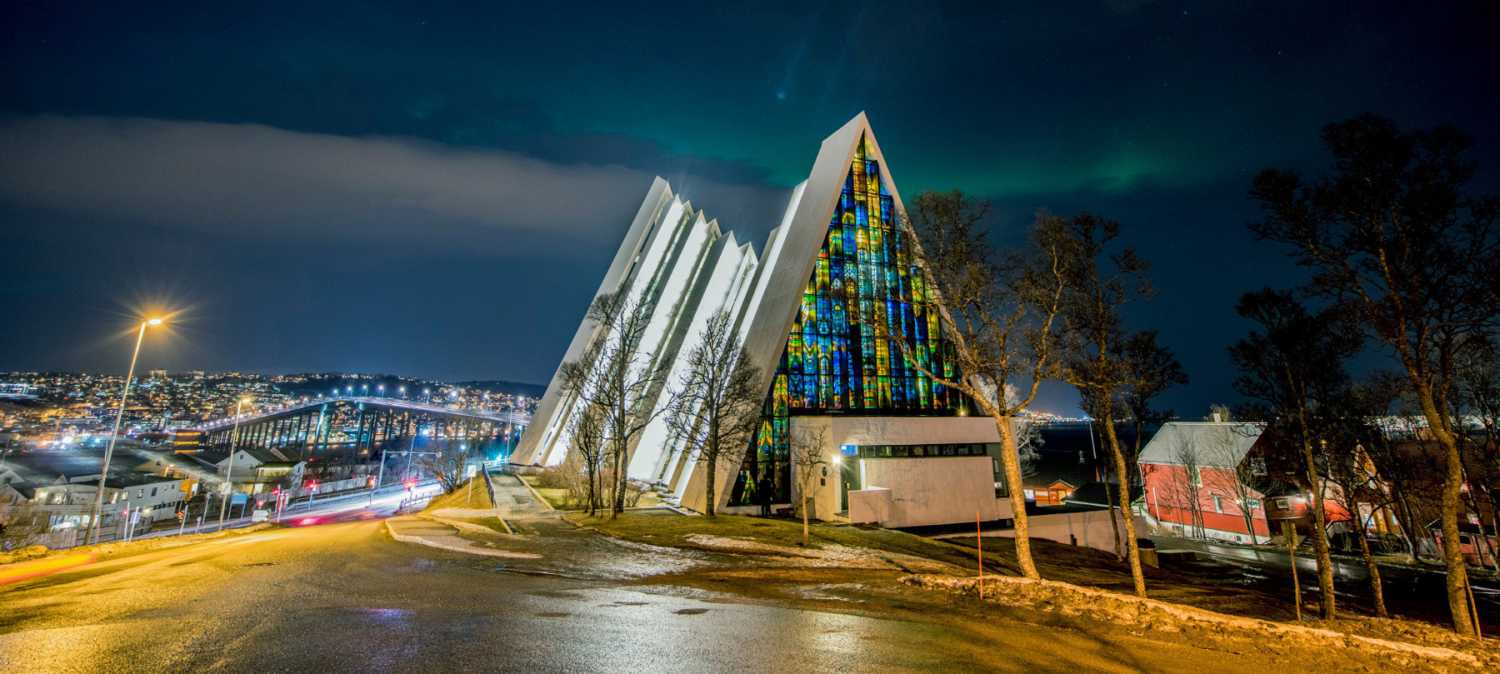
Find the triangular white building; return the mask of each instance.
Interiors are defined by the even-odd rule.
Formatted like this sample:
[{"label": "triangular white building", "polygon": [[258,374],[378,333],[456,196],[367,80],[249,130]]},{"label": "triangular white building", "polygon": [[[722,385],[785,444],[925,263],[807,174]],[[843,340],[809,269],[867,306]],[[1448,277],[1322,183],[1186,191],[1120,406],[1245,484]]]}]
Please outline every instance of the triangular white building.
[{"label": "triangular white building", "polygon": [[[998,436],[992,419],[969,416],[969,401],[916,372],[891,340],[905,334],[914,353],[930,367],[952,373],[952,348],[944,339],[913,248],[898,223],[905,209],[866,116],[862,112],[822,142],[808,179],[794,188],[780,224],[772,230],[760,255],[677,194],[660,177],[654,181],[597,292],[647,297],[654,311],[641,349],[676,382],[682,361],[711,315],[728,310],[767,391],[760,431],[739,460],[721,461],[716,492],[721,510],[793,501],[789,441],[798,428],[821,428],[836,470],[821,477],[815,498],[818,517],[841,516],[899,526],[973,520],[976,502],[986,520],[1009,518],[1009,504],[998,481]],[[669,487],[687,508],[702,509],[706,476],[693,455],[671,437],[664,415],[644,430],[631,453],[628,477]],[[518,465],[554,465],[566,459],[576,404],[555,375],[511,460]],[[600,327],[585,319],[570,344],[563,362],[579,359],[600,335]],[[664,388],[652,397],[664,406],[671,393]]]}]

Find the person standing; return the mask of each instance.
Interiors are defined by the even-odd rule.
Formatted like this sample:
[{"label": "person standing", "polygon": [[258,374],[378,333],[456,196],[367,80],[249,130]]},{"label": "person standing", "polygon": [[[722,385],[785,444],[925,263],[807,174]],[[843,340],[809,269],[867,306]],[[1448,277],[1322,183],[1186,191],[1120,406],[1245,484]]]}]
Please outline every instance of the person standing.
[{"label": "person standing", "polygon": [[757,495],[759,499],[761,507],[761,516],[768,517],[771,515],[771,506],[773,498],[773,494],[774,484],[770,476],[769,471],[767,471],[762,476],[757,486]]}]

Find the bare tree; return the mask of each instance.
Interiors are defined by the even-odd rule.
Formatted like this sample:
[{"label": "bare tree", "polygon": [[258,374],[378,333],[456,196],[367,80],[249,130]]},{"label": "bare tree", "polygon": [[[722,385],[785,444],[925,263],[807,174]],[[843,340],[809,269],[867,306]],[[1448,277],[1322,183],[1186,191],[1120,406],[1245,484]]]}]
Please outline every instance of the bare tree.
[{"label": "bare tree", "polygon": [[764,391],[757,386],[759,371],[751,362],[739,340],[729,312],[721,311],[709,318],[687,358],[686,368],[673,392],[667,419],[675,435],[685,441],[694,458],[706,468],[705,483],[706,487],[705,516],[715,517],[717,472],[721,459],[744,450],[759,420]]},{"label": "bare tree", "polygon": [[[1041,383],[1057,370],[1054,325],[1061,310],[1070,265],[1075,255],[1061,219],[1044,213],[1037,217],[1024,250],[1002,255],[991,246],[983,222],[989,206],[956,192],[919,194],[910,217],[899,220],[925,273],[924,286],[939,312],[943,334],[953,345],[958,367],[954,373],[935,372],[927,355],[915,352],[905,334],[896,340],[910,366],[936,382],[962,392],[996,423],[1002,446],[1001,461],[1012,507],[1018,568],[1027,578],[1040,578],[1031,554],[1017,438],[1013,420],[1032,405]],[[1014,396],[1008,395],[1012,381],[1020,384]]]},{"label": "bare tree", "polygon": [[444,494],[454,493],[466,479],[466,470],[468,455],[467,450],[456,450],[452,448],[450,442],[450,447],[435,454],[425,455],[418,461],[419,470],[425,470],[437,481]]},{"label": "bare tree", "polygon": [[[1134,426],[1134,445],[1128,462],[1134,475],[1147,424],[1164,422],[1173,416],[1172,411],[1153,408],[1154,400],[1171,387],[1188,384],[1189,378],[1180,364],[1168,348],[1158,342],[1157,331],[1142,331],[1130,335],[1124,342],[1121,355],[1128,378],[1128,385],[1123,389],[1122,402]],[[1122,482],[1133,485],[1134,479]]]},{"label": "bare tree", "polygon": [[[1496,424],[1500,416],[1500,347],[1493,338],[1471,338],[1460,352],[1460,361],[1456,369],[1453,417],[1461,420],[1458,435],[1464,471],[1470,488],[1465,494],[1476,517],[1488,510],[1493,524],[1500,530],[1500,427]],[[1500,563],[1487,535],[1476,537],[1497,569]]]},{"label": "bare tree", "polygon": [[641,342],[652,314],[651,303],[644,298],[632,298],[622,292],[598,296],[588,311],[585,320],[597,326],[599,333],[579,360],[564,363],[560,372],[564,390],[575,397],[577,405],[586,410],[593,408],[601,411],[609,452],[611,518],[623,512],[625,506],[628,456],[632,442],[660,411],[649,401],[650,393],[658,389],[663,377],[661,370],[651,365],[649,354],[642,353]]},{"label": "bare tree", "polygon": [[[1022,477],[1028,478],[1036,475],[1041,457],[1039,449],[1044,445],[1044,439],[1041,433],[1041,422],[1026,415],[1014,417],[1012,423],[1015,430],[1018,460]],[[1012,386],[1008,394],[1014,400],[1014,390]]]},{"label": "bare tree", "polygon": [[1229,474],[1230,487],[1236,498],[1236,502],[1246,526],[1252,546],[1260,544],[1255,528],[1254,506],[1259,505],[1264,513],[1264,505],[1261,501],[1261,491],[1266,476],[1264,468],[1257,457],[1246,457],[1233,467]]},{"label": "bare tree", "polygon": [[1328,542],[1323,479],[1319,471],[1319,453],[1342,417],[1337,404],[1349,384],[1344,364],[1362,348],[1358,332],[1348,323],[1348,316],[1336,307],[1312,314],[1290,294],[1268,289],[1243,295],[1235,308],[1240,315],[1256,323],[1261,328],[1230,347],[1229,352],[1240,373],[1234,384],[1238,392],[1268,405],[1271,424],[1280,428],[1300,451],[1301,463],[1297,481],[1311,496],[1313,515],[1313,539],[1318,568],[1321,614],[1324,619],[1333,619],[1336,614],[1332,562]]},{"label": "bare tree", "polygon": [[577,456],[585,478],[584,498],[587,515],[593,518],[603,507],[602,495],[603,489],[602,481],[608,449],[605,433],[607,411],[598,404],[590,404],[579,411],[572,424],[572,448]]},{"label": "bare tree", "polygon": [[1378,617],[1387,617],[1380,568],[1375,560],[1368,539],[1368,531],[1361,504],[1370,503],[1372,514],[1380,508],[1386,498],[1386,492],[1365,449],[1366,443],[1373,441],[1380,442],[1378,429],[1371,427],[1363,414],[1352,408],[1345,420],[1344,432],[1337,434],[1325,447],[1328,479],[1338,488],[1340,499],[1350,514],[1351,522],[1370,582],[1372,603]]},{"label": "bare tree", "polygon": [[[1411,494],[1427,491],[1432,472],[1442,472],[1434,466],[1426,465],[1425,453],[1414,451],[1416,434],[1408,395],[1403,395],[1409,388],[1404,375],[1388,372],[1376,372],[1366,377],[1359,388],[1363,399],[1380,401],[1378,407],[1390,415],[1374,419],[1374,429],[1364,447],[1367,456],[1374,464],[1383,483],[1389,490],[1388,502],[1413,562],[1420,562],[1421,541],[1430,540],[1430,532],[1419,524],[1428,520],[1419,516],[1412,503]],[[1442,489],[1440,483],[1430,488]]]},{"label": "bare tree", "polygon": [[1309,288],[1357,312],[1362,328],[1386,345],[1400,365],[1430,433],[1444,452],[1444,479],[1441,494],[1441,521],[1449,612],[1456,632],[1467,635],[1476,634],[1467,595],[1467,572],[1459,540],[1458,522],[1464,473],[1452,403],[1459,352],[1470,339],[1492,335],[1500,318],[1500,280],[1491,263],[1500,256],[1499,197],[1469,195],[1466,189],[1478,166],[1465,156],[1472,142],[1451,126],[1405,133],[1387,119],[1368,115],[1325,126],[1322,140],[1335,161],[1332,175],[1308,183],[1292,171],[1266,170],[1256,176],[1250,195],[1264,207],[1265,219],[1251,227],[1260,238],[1287,244],[1297,262],[1316,273]]},{"label": "bare tree", "polygon": [[1184,468],[1177,500],[1181,507],[1185,507],[1188,511],[1194,538],[1202,540],[1207,538],[1201,503],[1202,479],[1200,449],[1193,441],[1178,443],[1174,450],[1174,459]]},{"label": "bare tree", "polygon": [[1151,290],[1144,276],[1148,264],[1129,247],[1116,250],[1119,226],[1116,222],[1085,214],[1067,221],[1064,230],[1076,255],[1069,268],[1068,285],[1062,315],[1066,329],[1062,334],[1064,349],[1063,379],[1077,388],[1091,417],[1099,420],[1120,488],[1110,495],[1109,514],[1117,542],[1119,538],[1116,506],[1123,516],[1127,556],[1136,596],[1147,596],[1134,524],[1129,509],[1128,464],[1115,427],[1120,398],[1132,378],[1123,352],[1125,337],[1120,310],[1129,300],[1147,295]]},{"label": "bare tree", "polygon": [[805,429],[793,436],[791,446],[791,460],[795,470],[795,478],[798,491],[799,507],[803,524],[803,547],[809,546],[810,523],[810,503],[814,483],[822,479],[831,463],[824,452],[827,439],[826,431],[820,427],[814,430]]}]

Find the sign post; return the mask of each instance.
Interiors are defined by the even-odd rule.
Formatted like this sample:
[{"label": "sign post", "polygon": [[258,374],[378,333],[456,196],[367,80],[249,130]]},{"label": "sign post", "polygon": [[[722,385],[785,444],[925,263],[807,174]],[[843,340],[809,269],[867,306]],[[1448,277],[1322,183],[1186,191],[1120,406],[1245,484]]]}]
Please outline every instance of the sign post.
[{"label": "sign post", "polygon": [[1282,534],[1287,543],[1294,593],[1294,611],[1297,622],[1301,622],[1301,607],[1300,584],[1297,569],[1296,542],[1295,528],[1293,522],[1285,520],[1282,523]]}]

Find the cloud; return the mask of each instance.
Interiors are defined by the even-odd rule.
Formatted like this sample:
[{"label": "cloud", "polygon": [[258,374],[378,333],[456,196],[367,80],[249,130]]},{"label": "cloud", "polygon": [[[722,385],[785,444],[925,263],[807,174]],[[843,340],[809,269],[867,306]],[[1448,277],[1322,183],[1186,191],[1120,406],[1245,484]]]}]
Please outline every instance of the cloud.
[{"label": "cloud", "polygon": [[[344,136],[298,132],[254,124],[230,124],[152,119],[42,116],[0,120],[0,200],[17,206],[101,216],[103,221],[124,224],[143,222],[257,239],[400,241],[453,247],[479,238],[515,246],[509,254],[569,240],[612,246],[633,216],[653,177],[649,172],[623,166],[555,163],[505,151],[463,149],[404,138]],[[728,213],[760,218],[782,207],[785,197],[782,189],[672,175],[674,186],[731,228],[763,230],[762,222],[728,222]]]}]

